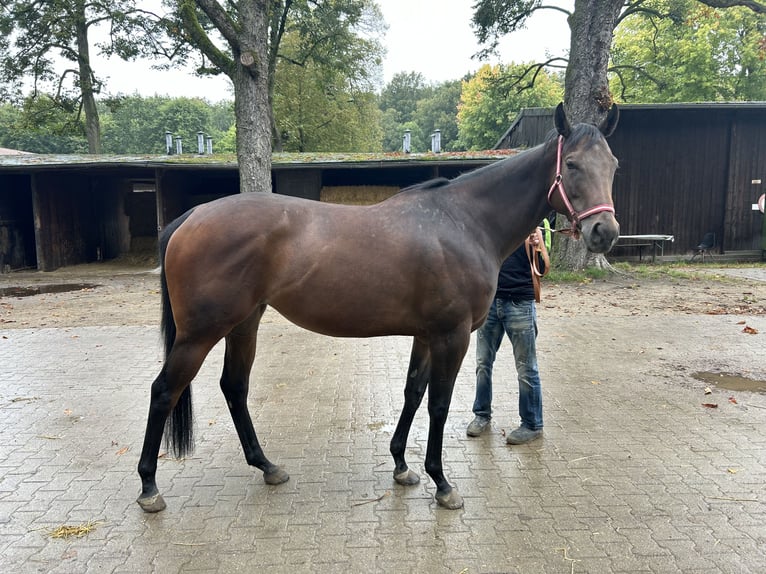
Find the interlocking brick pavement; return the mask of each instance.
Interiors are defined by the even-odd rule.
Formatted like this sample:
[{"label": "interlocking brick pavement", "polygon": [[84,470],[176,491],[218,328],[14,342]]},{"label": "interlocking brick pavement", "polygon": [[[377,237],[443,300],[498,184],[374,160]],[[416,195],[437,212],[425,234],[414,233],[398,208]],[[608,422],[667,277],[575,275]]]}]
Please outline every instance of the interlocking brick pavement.
[{"label": "interlocking brick pavement", "polygon": [[[136,471],[148,406],[149,386],[162,363],[156,326],[0,330],[0,566],[4,572],[98,573],[365,572],[506,573],[762,573],[766,565],[766,395],[714,389],[710,396],[692,375],[696,371],[735,372],[764,380],[763,335],[744,336],[734,316],[629,317],[583,322],[575,316],[560,317],[541,306],[539,348],[546,422],[544,439],[519,447],[507,447],[503,432],[516,424],[515,372],[508,342],[498,356],[492,429],[476,440],[465,436],[473,395],[474,347],[470,349],[460,373],[445,433],[444,458],[447,476],[465,498],[465,508],[450,512],[433,502],[434,486],[423,470],[428,421],[425,406],[418,412],[409,438],[408,461],[424,480],[409,489],[394,484],[388,446],[402,403],[410,340],[403,337],[357,340],[322,337],[277,320],[262,325],[249,405],[254,422],[267,455],[291,474],[289,483],[272,487],[246,465],[218,384],[222,347],[214,349],[194,383],[197,449],[187,460],[160,459],[157,482],[169,506],[162,514],[145,515],[134,502],[141,486]],[[47,534],[59,525],[95,522],[93,530],[83,538],[53,539]],[[754,317],[747,323],[766,334],[766,318]]]}]

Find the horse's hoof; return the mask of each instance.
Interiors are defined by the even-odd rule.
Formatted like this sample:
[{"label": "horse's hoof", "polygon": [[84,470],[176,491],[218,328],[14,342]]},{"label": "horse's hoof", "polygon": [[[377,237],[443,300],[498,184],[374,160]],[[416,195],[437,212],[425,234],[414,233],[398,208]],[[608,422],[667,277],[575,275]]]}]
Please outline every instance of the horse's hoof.
[{"label": "horse's hoof", "polygon": [[273,469],[267,472],[264,472],[263,477],[266,484],[272,485],[276,485],[281,484],[289,480],[289,474],[283,470],[279,467],[274,467]]},{"label": "horse's hoof", "polygon": [[448,509],[459,509],[463,507],[464,503],[463,499],[454,487],[447,493],[441,493],[437,492],[435,496],[436,500],[439,505]]},{"label": "horse's hoof", "polygon": [[154,513],[162,511],[166,508],[166,504],[161,494],[157,493],[157,494],[144,498],[138,498],[137,502],[140,506],[144,512],[150,513]]},{"label": "horse's hoof", "polygon": [[418,484],[420,481],[419,475],[409,469],[403,472],[398,474],[394,473],[394,479],[398,484],[406,486],[410,486]]}]

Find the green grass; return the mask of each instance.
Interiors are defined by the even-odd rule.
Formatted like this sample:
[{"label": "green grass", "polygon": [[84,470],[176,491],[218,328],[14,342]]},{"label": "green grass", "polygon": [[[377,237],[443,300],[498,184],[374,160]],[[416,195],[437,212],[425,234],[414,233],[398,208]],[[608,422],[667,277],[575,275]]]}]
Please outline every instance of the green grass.
[{"label": "green grass", "polygon": [[588,269],[580,271],[574,271],[551,269],[546,279],[552,282],[563,283],[583,283],[623,276],[627,279],[669,279],[697,280],[703,278],[710,280],[722,280],[726,278],[705,271],[706,268],[743,268],[766,267],[766,262],[754,262],[738,263],[734,262],[710,264],[693,264],[683,261],[666,263],[650,264],[623,262],[611,263],[616,272],[602,269]]}]

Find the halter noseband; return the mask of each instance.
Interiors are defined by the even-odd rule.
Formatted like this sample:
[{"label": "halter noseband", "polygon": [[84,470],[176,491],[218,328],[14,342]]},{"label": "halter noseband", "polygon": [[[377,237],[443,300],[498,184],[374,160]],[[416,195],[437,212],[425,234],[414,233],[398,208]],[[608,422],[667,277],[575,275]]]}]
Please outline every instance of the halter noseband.
[{"label": "halter noseband", "polygon": [[553,208],[552,198],[555,191],[558,190],[561,198],[567,211],[567,216],[571,224],[571,233],[576,239],[579,235],[580,225],[581,221],[592,215],[602,212],[608,212],[615,213],[614,207],[606,203],[599,204],[578,213],[572,205],[565,191],[563,183],[561,170],[562,164],[562,153],[564,137],[559,135],[558,140],[556,174],[555,179],[548,192],[548,202]]}]

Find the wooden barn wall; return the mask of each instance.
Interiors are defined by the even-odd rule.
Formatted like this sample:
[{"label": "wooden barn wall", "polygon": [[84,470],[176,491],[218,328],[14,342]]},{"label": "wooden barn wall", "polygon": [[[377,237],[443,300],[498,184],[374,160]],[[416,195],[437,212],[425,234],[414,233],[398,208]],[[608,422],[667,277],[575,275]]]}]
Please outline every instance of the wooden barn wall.
[{"label": "wooden barn wall", "polygon": [[150,190],[134,191],[132,183],[129,183],[125,198],[125,216],[127,217],[128,241],[123,250],[127,252],[133,252],[143,254],[151,253],[156,255],[158,240],[157,195],[156,190]]},{"label": "wooden barn wall", "polygon": [[684,254],[700,243],[705,232],[713,231],[721,245],[728,173],[729,131],[728,113],[716,111],[643,110],[639,113],[627,109],[621,116],[620,123],[610,142],[613,152],[621,164],[615,177],[614,200],[622,234],[673,234],[676,242],[666,247],[666,253]]},{"label": "wooden barn wall", "polygon": [[104,181],[95,176],[81,173],[42,172],[32,175],[32,194],[34,209],[34,224],[36,243],[37,266],[39,270],[48,271],[64,266],[88,262],[115,257],[120,254],[125,226],[124,213],[124,188],[112,180]]},{"label": "wooden barn wall", "polygon": [[766,190],[766,114],[740,111],[734,115],[731,133],[731,158],[727,189],[727,203],[724,224],[724,244],[727,250],[758,250],[762,248],[764,215],[751,207]]},{"label": "wooden barn wall", "polygon": [[52,271],[62,266],[96,260],[95,243],[95,218],[96,214],[88,200],[90,195],[87,177],[82,175],[55,173],[41,173],[32,175],[32,187],[35,217],[35,227],[38,269],[42,271]]},{"label": "wooden barn wall", "polygon": [[98,260],[115,258],[130,250],[130,243],[129,220],[126,210],[126,197],[130,188],[129,182],[125,179],[118,177],[112,177],[96,176],[91,181],[93,207],[99,215],[100,223],[97,233],[97,239],[96,256]]},{"label": "wooden barn wall", "polygon": [[766,146],[763,111],[724,109],[690,110],[628,110],[622,113],[618,129],[609,141],[620,162],[620,167],[615,177],[614,199],[622,234],[673,234],[676,241],[666,247],[666,254],[682,255],[691,252],[708,231],[716,234],[715,252],[759,249],[762,220],[750,209],[756,198],[751,181],[764,172]]},{"label": "wooden barn wall", "polygon": [[155,175],[157,199],[158,224],[162,229],[168,224],[191,208],[218,198],[239,193],[239,181],[238,172],[234,170],[195,170],[191,169],[179,170],[157,169]]},{"label": "wooden barn wall", "polygon": [[273,170],[273,190],[275,193],[308,199],[316,200],[320,200],[320,192],[322,185],[322,171],[318,169],[303,169],[299,170]]},{"label": "wooden barn wall", "polygon": [[29,175],[5,174],[0,176],[0,273],[12,270],[36,266],[35,238],[34,233],[31,183]]},{"label": "wooden barn wall", "polygon": [[532,112],[522,111],[523,117],[517,127],[511,133],[507,135],[497,147],[500,148],[530,148],[535,146],[544,141],[549,132],[554,129],[552,110],[547,110],[543,113],[533,109]]}]

